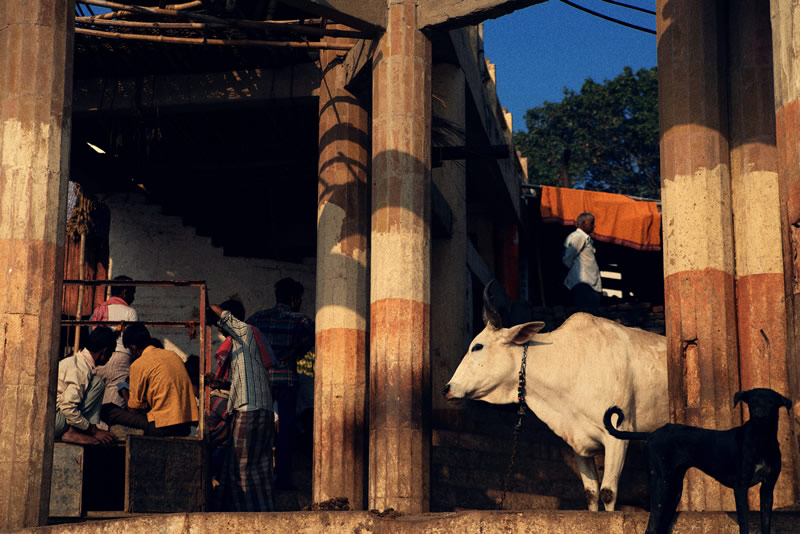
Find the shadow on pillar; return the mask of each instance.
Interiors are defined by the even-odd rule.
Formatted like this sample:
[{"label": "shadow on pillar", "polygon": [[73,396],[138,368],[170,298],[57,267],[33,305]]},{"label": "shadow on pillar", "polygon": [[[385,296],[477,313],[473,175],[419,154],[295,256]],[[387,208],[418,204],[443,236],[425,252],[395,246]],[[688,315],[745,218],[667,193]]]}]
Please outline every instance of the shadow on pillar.
[{"label": "shadow on pillar", "polygon": [[377,124],[373,138],[378,146],[405,146],[425,159],[396,150],[387,150],[374,155],[372,162],[371,275],[370,322],[370,389],[369,404],[370,420],[369,501],[371,507],[382,509],[392,508],[409,513],[427,512],[430,507],[431,388],[430,349],[430,262],[431,255],[430,202],[431,181],[429,136],[424,132],[404,132],[400,129],[378,131]]}]

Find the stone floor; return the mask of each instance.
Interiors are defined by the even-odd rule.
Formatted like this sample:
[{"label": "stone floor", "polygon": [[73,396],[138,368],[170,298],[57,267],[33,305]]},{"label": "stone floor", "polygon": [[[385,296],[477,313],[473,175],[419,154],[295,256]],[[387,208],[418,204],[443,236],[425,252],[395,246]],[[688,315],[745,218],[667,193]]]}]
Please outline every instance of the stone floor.
[{"label": "stone floor", "polygon": [[[642,534],[649,515],[643,512],[533,511],[470,511],[391,517],[381,517],[368,511],[351,512],[208,513],[152,515],[110,520],[96,520],[19,530],[14,532],[30,534],[104,534],[121,532],[134,534],[171,533],[181,534],[238,532],[274,534],[317,534],[322,533],[429,534],[480,533],[529,534],[537,533],[568,534]],[[694,534],[698,533],[737,534],[738,528],[734,513],[716,512],[684,512],[679,514],[673,529],[673,534]],[[773,517],[772,534],[800,534],[800,512],[776,512]],[[758,513],[752,513],[749,520],[751,532],[759,532]]]}]

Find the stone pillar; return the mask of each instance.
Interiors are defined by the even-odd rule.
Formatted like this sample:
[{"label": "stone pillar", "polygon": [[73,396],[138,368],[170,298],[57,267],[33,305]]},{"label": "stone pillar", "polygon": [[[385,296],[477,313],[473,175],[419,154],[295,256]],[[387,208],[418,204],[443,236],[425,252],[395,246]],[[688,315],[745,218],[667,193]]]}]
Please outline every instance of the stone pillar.
[{"label": "stone pillar", "polygon": [[53,444],[54,402],[59,340],[70,129],[74,2],[59,0],[3,0],[0,4],[0,179],[0,334],[0,518],[0,531],[47,524]]},{"label": "stone pillar", "polygon": [[[739,389],[734,288],[734,257],[729,164],[725,56],[721,47],[725,40],[726,19],[713,2],[698,2],[694,0],[657,0],[657,13],[661,168],[663,217],[666,326],[668,342],[668,372],[671,421],[710,428],[726,429],[741,423],[740,412],[733,410],[733,395]],[[690,470],[685,479],[681,510],[731,510],[735,509],[732,492],[697,470]]]},{"label": "stone pillar", "polygon": [[[471,308],[467,293],[469,275],[467,263],[466,194],[466,171],[464,161],[442,161],[442,166],[432,170],[432,181],[438,188],[450,209],[451,221],[451,232],[449,236],[433,239],[431,258],[431,278],[438,281],[431,286],[431,361],[433,424],[436,428],[452,428],[459,423],[464,405],[455,405],[446,401],[440,392],[452,375],[467,350],[472,334],[468,327]],[[433,115],[445,120],[456,129],[465,130],[465,78],[460,68],[450,64],[438,64],[432,70]],[[464,134],[450,133],[445,143],[456,146],[464,145]]]},{"label": "stone pillar", "polygon": [[367,367],[366,347],[367,287],[368,282],[367,253],[369,137],[368,113],[357,97],[344,88],[343,53],[327,50],[320,53],[322,76],[319,94],[319,168],[316,295],[317,300],[316,331],[313,503],[346,496],[354,510],[364,509],[365,499],[367,422],[366,417]]},{"label": "stone pillar", "polygon": [[[771,9],[776,135],[783,252],[784,286],[787,320],[787,340],[786,363],[788,379],[788,391],[783,393],[794,401],[791,423],[792,440],[790,450],[782,449],[783,456],[793,455],[795,490],[800,479],[800,375],[800,274],[800,64],[797,57],[797,51],[800,46],[800,36],[797,30],[797,21],[800,17],[800,5],[790,0],[771,0]],[[791,476],[788,472],[782,472],[781,478]]]},{"label": "stone pillar", "polygon": [[390,1],[387,29],[380,40],[373,67],[373,189],[371,230],[370,379],[369,508],[392,509],[408,513],[426,512],[429,508],[430,404],[430,192],[431,42],[417,27],[415,1]]},{"label": "stone pillar", "polygon": [[[776,148],[771,36],[769,6],[765,3],[746,0],[732,0],[730,4],[729,25],[730,67],[729,77],[730,105],[730,152],[736,271],[736,302],[741,390],[768,387],[785,394],[788,389],[786,362],[786,310],[783,288],[784,281]],[[783,467],[786,471],[779,479],[774,494],[774,507],[792,506],[797,497],[792,454],[784,454]],[[790,450],[791,438],[787,415],[784,411],[780,432],[781,450]],[[751,509],[760,509],[759,491],[753,487],[750,492]]]}]

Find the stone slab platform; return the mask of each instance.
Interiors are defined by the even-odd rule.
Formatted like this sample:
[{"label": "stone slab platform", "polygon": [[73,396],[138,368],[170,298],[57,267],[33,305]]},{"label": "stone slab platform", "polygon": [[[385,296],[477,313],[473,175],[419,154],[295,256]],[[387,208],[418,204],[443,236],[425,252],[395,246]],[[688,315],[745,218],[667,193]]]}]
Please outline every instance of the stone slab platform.
[{"label": "stone slab platform", "polygon": [[[321,511],[316,512],[240,513],[204,513],[149,515],[122,519],[91,521],[17,530],[18,533],[37,534],[180,533],[209,533],[240,532],[272,534],[314,534],[323,533],[394,534],[515,533],[592,534],[643,534],[649,514],[641,512],[536,511],[513,512],[505,511],[468,511],[382,518],[368,512]],[[701,533],[738,534],[735,513],[717,512],[683,512],[678,515],[672,534],[696,534]],[[800,533],[800,512],[776,512],[773,517],[772,534],[789,534]],[[759,533],[758,512],[750,514],[750,531]]]}]

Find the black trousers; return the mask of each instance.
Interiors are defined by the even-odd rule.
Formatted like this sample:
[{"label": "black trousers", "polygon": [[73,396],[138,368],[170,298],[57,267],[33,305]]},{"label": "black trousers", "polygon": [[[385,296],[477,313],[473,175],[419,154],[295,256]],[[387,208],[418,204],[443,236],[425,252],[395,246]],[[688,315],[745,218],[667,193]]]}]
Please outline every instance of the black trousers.
[{"label": "black trousers", "polygon": [[601,293],[597,292],[589,285],[585,283],[577,283],[571,290],[572,296],[579,311],[589,313],[598,316],[601,299]]}]

